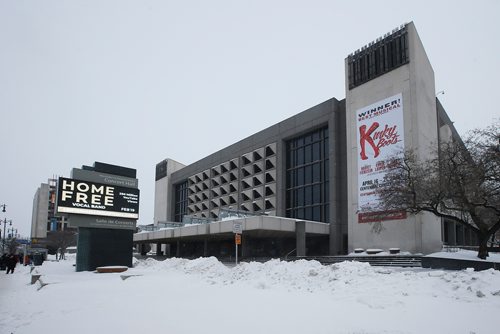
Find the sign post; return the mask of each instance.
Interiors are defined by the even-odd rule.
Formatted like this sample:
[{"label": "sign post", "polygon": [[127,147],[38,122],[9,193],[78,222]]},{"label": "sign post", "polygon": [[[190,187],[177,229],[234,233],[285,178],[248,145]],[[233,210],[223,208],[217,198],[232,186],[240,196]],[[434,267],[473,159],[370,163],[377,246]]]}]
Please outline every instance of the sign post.
[{"label": "sign post", "polygon": [[242,223],[240,222],[233,222],[233,232],[235,235],[235,263],[237,266],[238,262],[238,245],[242,244],[241,243],[242,225]]},{"label": "sign post", "polygon": [[236,252],[235,256],[236,260],[236,266],[238,263],[238,245],[242,244],[241,243],[241,235],[239,234],[235,234],[235,244]]}]

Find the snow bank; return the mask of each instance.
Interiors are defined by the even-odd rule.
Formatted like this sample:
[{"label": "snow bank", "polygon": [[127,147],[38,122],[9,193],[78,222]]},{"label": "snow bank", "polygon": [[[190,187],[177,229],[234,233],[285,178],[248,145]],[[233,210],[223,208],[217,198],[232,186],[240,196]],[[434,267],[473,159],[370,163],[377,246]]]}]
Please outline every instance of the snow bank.
[{"label": "snow bank", "polygon": [[64,261],[48,261],[36,269],[42,276],[43,286],[39,283],[29,286],[30,278],[29,267],[18,267],[14,275],[0,274],[0,333],[45,333],[62,334],[159,332],[180,333],[204,332],[221,334],[238,332],[238,334],[271,333],[458,333],[497,333],[496,325],[491,320],[500,312],[500,272],[492,270],[477,272],[471,270],[457,271],[371,267],[368,263],[346,262],[325,266],[315,261],[284,262],[275,260],[264,263],[249,262],[229,267],[212,258],[190,260],[174,258],[162,261],[134,259],[134,267],[123,273],[99,274],[74,271],[74,256]]},{"label": "snow bank", "polygon": [[[312,292],[323,292],[338,293],[355,288],[363,289],[367,287],[376,288],[383,286],[396,286],[397,293],[403,295],[420,294],[419,289],[414,289],[401,282],[411,282],[413,287],[432,282],[440,285],[439,291],[432,291],[433,296],[441,295],[457,300],[461,299],[469,301],[477,294],[496,296],[500,289],[500,272],[493,269],[479,272],[473,270],[459,271],[428,270],[419,268],[408,269],[387,267],[373,267],[366,263],[348,261],[326,266],[316,261],[299,260],[294,262],[274,260],[263,263],[255,262],[241,263],[237,266],[230,268],[222,264],[214,257],[191,260],[175,258],[158,261],[151,258],[137,262],[136,269],[142,271],[144,275],[147,271],[160,272],[173,272],[193,276],[204,281],[209,284],[225,286],[229,285],[248,286],[259,289],[284,289],[288,291],[298,290]],[[490,284],[492,280],[499,285]]]},{"label": "snow bank", "polygon": [[444,252],[438,252],[427,255],[429,257],[445,258],[452,259],[466,260],[470,261],[489,262],[500,263],[500,253],[494,253],[490,252],[488,258],[484,260],[477,257],[478,251],[473,251],[461,249],[457,249],[457,251],[452,252],[448,251]]}]

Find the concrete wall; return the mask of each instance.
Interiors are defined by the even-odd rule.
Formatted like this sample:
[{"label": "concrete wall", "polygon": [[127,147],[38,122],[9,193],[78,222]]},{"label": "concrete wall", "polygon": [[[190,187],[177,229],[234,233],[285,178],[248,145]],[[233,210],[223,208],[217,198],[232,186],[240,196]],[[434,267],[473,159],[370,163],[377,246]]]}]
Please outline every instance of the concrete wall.
[{"label": "concrete wall", "polygon": [[346,157],[347,153],[346,125],[346,99],[339,102],[338,110],[333,116],[329,123],[330,153],[329,151],[330,179],[330,228],[329,255],[336,255],[345,254],[347,250],[348,221],[347,198],[347,161]]},{"label": "concrete wall", "polygon": [[170,175],[186,166],[174,160],[167,158],[167,176],[155,181],[155,188],[154,211],[154,215],[153,222],[156,226],[160,222],[164,222],[168,220],[169,214],[169,208],[168,204],[170,199],[170,192],[168,191],[170,183]]},{"label": "concrete wall", "polygon": [[167,215],[168,185],[169,178],[168,176],[155,181],[155,186],[154,209],[154,224],[156,225],[160,222],[167,221]]},{"label": "concrete wall", "polygon": [[[406,148],[411,148],[415,150],[418,158],[424,160],[436,154],[438,146],[439,132],[436,99],[436,94],[434,72],[413,23],[410,23],[409,27],[410,47],[410,80],[412,109],[410,110],[411,124],[408,130],[405,129],[405,138],[412,138],[411,142],[405,144]],[[415,217],[416,250],[426,254],[442,249],[441,227],[441,219],[429,213],[424,213]],[[405,114],[405,119],[408,114],[408,110]]]},{"label": "concrete wall", "polygon": [[[381,223],[358,223],[358,151],[356,117],[355,112],[359,109],[370,105],[385,98],[402,93],[404,117],[404,131],[405,149],[415,149],[419,158],[424,159],[430,157],[438,139],[438,131],[435,94],[434,75],[433,71],[414,26],[412,22],[407,25],[409,42],[410,62],[368,82],[350,90],[346,81],[346,111],[347,115],[346,124],[347,137],[348,201],[348,210],[349,252],[356,248],[378,248],[387,249],[391,247],[399,247],[403,251],[428,253],[441,248],[441,235],[440,220],[431,215],[411,216],[403,220],[386,221]],[[346,79],[348,74],[346,61]]]}]

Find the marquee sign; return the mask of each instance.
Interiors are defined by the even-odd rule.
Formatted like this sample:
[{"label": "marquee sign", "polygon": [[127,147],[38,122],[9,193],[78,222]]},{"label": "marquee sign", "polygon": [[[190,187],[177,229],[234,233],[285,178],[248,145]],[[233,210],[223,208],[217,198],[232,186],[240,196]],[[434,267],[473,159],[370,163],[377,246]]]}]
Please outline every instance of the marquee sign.
[{"label": "marquee sign", "polygon": [[139,189],[123,187],[60,177],[58,184],[57,209],[58,213],[69,213],[98,216],[138,219],[139,215]]},{"label": "marquee sign", "polygon": [[377,102],[356,111],[358,148],[358,207],[359,213],[358,222],[365,222],[405,218],[403,213],[388,213],[372,212],[379,206],[379,198],[377,194],[377,188],[383,181],[385,175],[391,167],[389,160],[396,157],[402,157],[404,146],[404,126],[402,93],[400,93]]}]

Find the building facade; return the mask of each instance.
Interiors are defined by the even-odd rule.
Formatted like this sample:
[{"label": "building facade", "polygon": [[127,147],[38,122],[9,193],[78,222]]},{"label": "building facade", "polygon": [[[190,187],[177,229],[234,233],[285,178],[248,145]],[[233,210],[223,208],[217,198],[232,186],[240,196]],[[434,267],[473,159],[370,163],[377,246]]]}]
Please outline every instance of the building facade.
[{"label": "building facade", "polygon": [[[341,100],[332,98],[189,165],[184,166],[168,158],[157,165],[155,199],[155,223],[188,221],[192,219],[204,219],[209,223],[222,220],[224,212],[240,211],[265,217],[276,216],[300,222],[317,222],[328,226],[328,236],[314,239],[314,243],[322,243],[320,248],[308,241],[304,251],[315,249],[326,255],[346,254],[357,248],[395,248],[414,253],[429,253],[440,249],[443,241],[441,220],[429,214],[410,216],[400,212],[382,214],[376,211],[377,197],[374,190],[387,172],[389,158],[406,149],[413,149],[421,160],[428,158],[438,142],[458,135],[435,95],[434,73],[413,23],[409,23],[397,28],[349,55],[345,61],[346,98]],[[158,235],[135,235],[135,243],[148,242],[176,244],[178,255],[181,242],[189,242],[189,238],[182,238],[182,226],[178,233],[163,238]],[[231,236],[202,231],[191,235],[193,242],[205,239],[205,256],[208,243],[216,237],[224,239]],[[259,239],[278,237],[267,228],[263,217],[263,232],[253,237],[256,245]],[[297,225],[291,238],[299,238],[299,229]],[[306,241],[312,229],[304,237]]]},{"label": "building facade", "polygon": [[[382,181],[384,173],[377,173],[377,163],[384,164],[388,158],[384,153],[393,154],[398,150],[409,149],[414,151],[419,159],[426,159],[432,154],[438,142],[440,129],[436,100],[434,73],[414,26],[410,23],[399,28],[375,42],[350,55],[346,60],[346,112],[349,116],[346,124],[348,149],[347,153],[348,183],[348,208],[349,244],[350,248],[361,247],[383,248],[396,247],[412,252],[428,253],[441,248],[441,230],[440,219],[428,213],[382,222],[378,233],[373,233],[372,223],[360,223],[363,213],[363,205],[371,202],[369,191],[362,191],[364,184],[372,185],[371,182]],[[371,148],[370,140],[383,128],[394,129],[393,137],[398,136],[397,145],[391,145],[389,135],[381,135],[382,138],[373,139],[377,147]],[[363,138],[360,134],[365,125],[367,135],[374,124],[380,125],[371,133],[371,137]],[[388,108],[384,109],[386,103],[392,103],[396,100],[399,106],[398,110]],[[373,170],[367,177],[361,177],[366,169]],[[389,145],[383,146],[383,139],[388,141]],[[377,111],[368,115],[376,107]],[[386,114],[376,115],[380,111]]]},{"label": "building facade", "polygon": [[57,214],[55,210],[56,195],[57,189],[57,180],[53,178],[49,179],[47,183],[42,183],[35,193],[33,201],[31,232],[31,238],[33,245],[38,244],[44,244],[44,240],[50,232],[65,231],[68,227],[66,218],[62,215]]}]

